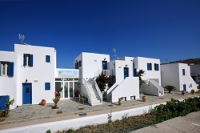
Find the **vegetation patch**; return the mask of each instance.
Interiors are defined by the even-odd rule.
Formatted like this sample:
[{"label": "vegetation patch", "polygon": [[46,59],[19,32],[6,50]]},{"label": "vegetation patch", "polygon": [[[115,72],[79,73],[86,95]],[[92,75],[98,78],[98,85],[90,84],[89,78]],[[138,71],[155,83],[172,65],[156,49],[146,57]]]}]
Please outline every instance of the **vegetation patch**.
[{"label": "vegetation patch", "polygon": [[199,111],[200,109],[200,97],[197,97],[193,98],[189,98],[182,101],[172,99],[165,104],[161,104],[152,109],[147,113],[141,115],[135,116],[128,116],[128,114],[124,114],[124,115],[121,120],[112,121],[112,113],[108,113],[108,123],[101,124],[95,125],[90,125],[82,127],[76,130],[72,129],[70,129],[62,131],[58,131],[55,133],[86,133],[84,132],[91,133],[119,133],[123,132],[124,133],[136,130],[147,126],[154,125],[161,122],[180,116],[184,116],[190,113],[191,112]]}]

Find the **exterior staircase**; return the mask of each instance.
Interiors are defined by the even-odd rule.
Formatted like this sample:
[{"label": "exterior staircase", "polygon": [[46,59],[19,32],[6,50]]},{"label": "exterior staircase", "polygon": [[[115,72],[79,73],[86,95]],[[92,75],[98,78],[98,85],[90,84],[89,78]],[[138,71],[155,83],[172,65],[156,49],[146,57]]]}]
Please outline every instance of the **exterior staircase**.
[{"label": "exterior staircase", "polygon": [[90,94],[90,104],[93,106],[102,104],[104,102],[100,99],[100,95],[99,97],[97,90],[96,92],[96,89],[92,80],[88,80],[90,81],[86,81],[87,86]]}]

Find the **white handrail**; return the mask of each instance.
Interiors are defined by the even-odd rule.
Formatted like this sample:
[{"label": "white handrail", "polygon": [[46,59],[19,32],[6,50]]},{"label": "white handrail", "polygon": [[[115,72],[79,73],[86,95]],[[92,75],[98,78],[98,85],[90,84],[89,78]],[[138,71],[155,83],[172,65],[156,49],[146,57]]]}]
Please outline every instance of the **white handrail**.
[{"label": "white handrail", "polygon": [[88,101],[91,105],[91,96],[88,85],[87,86],[87,82],[83,77],[83,83],[86,89],[86,90],[88,97]]},{"label": "white handrail", "polygon": [[93,79],[93,80],[95,88],[100,98],[100,102],[103,102],[103,95],[98,86],[96,82],[96,78]]}]

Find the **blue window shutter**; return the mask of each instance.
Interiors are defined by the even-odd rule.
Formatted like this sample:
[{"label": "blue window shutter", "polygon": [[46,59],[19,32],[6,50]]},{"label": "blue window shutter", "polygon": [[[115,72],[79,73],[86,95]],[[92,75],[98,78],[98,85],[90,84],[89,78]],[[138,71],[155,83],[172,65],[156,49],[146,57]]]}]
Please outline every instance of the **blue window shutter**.
[{"label": "blue window shutter", "polygon": [[182,72],[184,76],[185,74],[185,69],[182,69]]},{"label": "blue window shutter", "polygon": [[29,66],[32,67],[33,67],[33,55],[30,55],[29,62]]},{"label": "blue window shutter", "polygon": [[50,83],[45,83],[45,90],[50,90]]},{"label": "blue window shutter", "polygon": [[50,56],[48,55],[46,55],[46,62],[50,62]]},{"label": "blue window shutter", "polygon": [[157,64],[157,69],[159,72],[159,64]]},{"label": "blue window shutter", "polygon": [[14,75],[14,62],[9,62],[8,67],[8,75],[9,77],[13,77]]},{"label": "blue window shutter", "polygon": [[23,54],[23,66],[26,66],[26,54]]},{"label": "blue window shutter", "polygon": [[0,77],[1,75],[1,61],[0,63]]},{"label": "blue window shutter", "polygon": [[137,70],[138,69],[134,68],[134,77],[137,77]]}]

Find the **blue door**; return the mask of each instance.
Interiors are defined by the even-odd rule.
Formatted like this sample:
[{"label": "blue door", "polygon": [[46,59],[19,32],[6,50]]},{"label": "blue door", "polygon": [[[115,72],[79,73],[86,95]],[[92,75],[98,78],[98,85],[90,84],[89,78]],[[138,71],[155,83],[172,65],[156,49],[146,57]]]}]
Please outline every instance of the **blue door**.
[{"label": "blue door", "polygon": [[8,98],[8,96],[0,96],[0,110],[5,110],[5,104]]},{"label": "blue door", "polygon": [[186,85],[184,83],[183,88],[183,90],[186,91]]},{"label": "blue door", "polygon": [[32,102],[32,87],[31,83],[25,83],[21,86],[23,86],[22,89],[23,89],[22,94],[23,92],[23,99],[22,97],[23,103],[24,104],[31,104]]},{"label": "blue door", "polygon": [[129,71],[128,73],[128,68],[126,67],[124,67],[124,79],[130,75],[128,75]]}]

